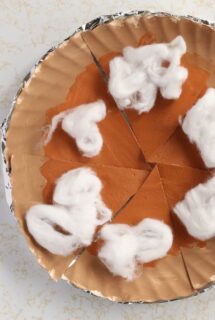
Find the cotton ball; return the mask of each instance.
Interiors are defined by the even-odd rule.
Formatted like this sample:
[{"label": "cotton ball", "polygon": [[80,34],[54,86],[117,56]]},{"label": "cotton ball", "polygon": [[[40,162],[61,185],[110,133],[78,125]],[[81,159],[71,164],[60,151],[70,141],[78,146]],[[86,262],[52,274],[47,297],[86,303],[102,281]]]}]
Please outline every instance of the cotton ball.
[{"label": "cotton ball", "polygon": [[59,124],[64,118],[68,113],[68,111],[64,111],[66,112],[62,112],[53,117],[52,120],[51,124],[48,128],[48,133],[45,139],[44,138],[44,143],[45,145],[49,143],[51,140],[53,135]]},{"label": "cotton ball", "polygon": [[[89,204],[84,204],[66,208],[58,205],[46,205],[42,204],[31,207],[26,214],[26,220],[28,229],[32,236],[39,244],[50,252],[58,255],[67,256],[79,248],[88,246],[92,243],[95,232],[97,226],[101,224],[100,214],[97,210],[96,206],[91,203]],[[56,225],[61,228],[62,232],[56,229]],[[103,223],[107,221],[103,218]],[[106,218],[110,218],[110,216],[106,216]]]},{"label": "cotton ball", "polygon": [[[97,126],[96,125],[92,125],[89,129],[86,135],[85,131],[84,130],[82,135],[81,133],[77,139],[76,138],[76,143],[79,150],[82,151],[84,157],[90,157],[88,158],[95,156],[99,154],[102,148],[103,144],[103,139]],[[64,126],[64,130],[66,131],[65,128]]]},{"label": "cotton ball", "polygon": [[153,106],[156,98],[157,90],[156,86],[148,81],[147,76],[142,70],[135,69],[128,64],[123,57],[115,57],[110,63],[110,73],[108,86],[110,92],[115,99],[118,105],[121,110],[128,108],[131,108],[136,110],[140,113],[149,111]]},{"label": "cotton ball", "polygon": [[62,122],[62,129],[70,136],[75,139],[78,149],[82,152],[84,156],[89,157],[97,156],[100,152],[103,144],[103,139],[99,130],[97,123],[104,119],[106,115],[106,108],[105,103],[101,100],[92,103],[80,105],[80,106],[59,114],[53,117],[51,126],[47,137],[45,143],[47,143],[51,140],[53,133],[56,129],[59,122]]},{"label": "cotton ball", "polygon": [[103,227],[100,232],[100,237],[105,243],[101,248],[98,253],[99,258],[105,265],[114,275],[118,275],[128,280],[132,280],[135,276],[137,268],[136,259],[136,255],[138,251],[138,240],[133,231],[132,227],[124,224],[110,224]]},{"label": "cotton ball", "polygon": [[97,211],[97,224],[100,225],[101,225],[110,220],[111,220],[112,215],[112,211],[108,208],[102,200],[100,196],[98,196],[95,201],[95,207]]},{"label": "cotton ball", "polygon": [[92,242],[95,231],[99,223],[98,222],[98,213],[96,208],[93,204],[89,203],[91,204],[84,204],[68,208],[68,210],[70,218],[70,222],[73,233],[76,237],[78,240],[80,246],[89,246]]},{"label": "cotton ball", "polygon": [[132,69],[130,65],[125,60],[123,57],[115,57],[114,59],[110,61],[110,72],[108,86],[110,93],[117,99],[125,99],[132,95],[133,94],[138,90],[141,88],[142,83],[145,78],[145,75],[141,72]]},{"label": "cotton ball", "polygon": [[149,218],[146,218],[139,223],[135,228],[135,233],[139,240],[139,249],[137,255],[137,260],[141,263],[146,263],[165,256],[171,247],[172,246],[173,238],[172,232],[169,226],[158,220]]},{"label": "cotton ball", "polygon": [[186,68],[180,66],[176,67],[175,67],[168,70],[161,79],[160,82],[160,86],[159,84],[161,95],[166,99],[177,99],[180,97],[182,90],[182,85],[187,78],[188,76],[188,72]]},{"label": "cotton ball", "polygon": [[138,114],[142,114],[144,112],[149,112],[153,107],[154,106],[157,94],[157,87],[152,83],[145,81],[139,91],[138,91],[128,98],[126,99],[116,99],[116,101],[119,106],[121,110],[126,109],[132,109],[137,110]]},{"label": "cotton ball", "polygon": [[188,111],[182,123],[182,127],[183,131],[187,134],[190,141],[195,143],[201,154],[203,160],[205,164],[208,168],[215,168],[215,88],[209,88],[206,92],[203,97],[199,99],[195,105]]},{"label": "cotton ball", "polygon": [[132,101],[131,97],[127,97],[129,98],[126,98],[122,99],[124,98],[119,99],[115,98],[115,102],[116,101],[119,108],[121,110],[128,108],[129,108],[130,105],[131,107],[131,101]]},{"label": "cotton ball", "polygon": [[186,53],[186,42],[185,42],[183,37],[179,35],[180,36],[178,36],[172,40],[169,44],[169,46],[171,49],[179,51],[179,54],[182,55]]},{"label": "cotton ball", "polygon": [[126,61],[131,65],[145,69],[146,68],[151,65],[156,61],[156,63],[160,64],[169,57],[169,51],[166,44],[152,44],[148,45],[144,45],[136,48],[131,47],[127,47],[123,49],[123,55]]},{"label": "cotton ball", "polygon": [[[153,83],[159,87],[162,96],[166,99],[178,99],[181,94],[182,90],[182,86],[184,82],[188,76],[188,70],[180,65],[181,56],[186,52],[186,44],[182,37],[178,35],[172,42],[165,44],[156,44],[150,48],[152,52],[148,56],[143,63],[149,77]],[[166,67],[162,66],[164,62],[168,62],[170,64]]]},{"label": "cotton ball", "polygon": [[106,106],[102,100],[98,100],[97,102],[79,106],[71,112],[63,119],[62,124],[62,129],[75,139],[77,146],[84,156],[89,157],[97,156],[100,152],[103,144],[103,140],[99,130],[96,123],[104,119],[106,115]]},{"label": "cotton ball", "polygon": [[167,61],[171,63],[169,64],[179,65],[181,57],[186,51],[186,44],[182,36],[178,36],[168,43],[157,43],[146,45],[141,46],[136,48],[131,47],[127,47],[123,49],[123,56],[127,62],[131,65],[145,69],[146,68],[149,72],[151,68],[160,67],[162,66],[162,63]]},{"label": "cotton ball", "polygon": [[211,238],[215,236],[215,181],[215,176],[203,184],[200,184],[186,193],[184,200],[176,204],[175,208],[173,209],[175,213],[185,226],[189,234],[196,238],[200,240],[206,240]]},{"label": "cotton ball", "polygon": [[149,112],[153,107],[154,106],[157,94],[157,87],[152,83],[148,82],[147,81],[139,91],[138,91],[136,99],[135,100],[135,96],[133,97],[132,106],[134,110],[138,111],[139,115],[140,114],[144,112]]},{"label": "cotton ball", "polygon": [[94,171],[89,168],[83,167],[71,170],[62,175],[58,180],[57,178],[56,184],[53,195],[53,202],[65,206],[71,206],[85,204],[94,203],[96,199],[99,195],[102,188],[102,184],[100,180],[96,175]]},{"label": "cotton ball", "polygon": [[111,219],[112,212],[105,204],[102,200],[100,194],[102,188],[102,184],[100,180],[92,169],[84,167],[79,168],[71,170],[62,175],[56,182],[56,184],[53,195],[53,199],[54,203],[68,207],[79,206],[93,205],[95,207],[97,214],[97,224],[99,225],[104,223]]},{"label": "cotton ball", "polygon": [[104,244],[100,249],[98,253],[98,257],[113,274],[120,276],[128,280],[133,280],[137,275],[138,265],[160,258],[164,257],[172,245],[173,239],[171,229],[163,223],[157,220],[147,218],[143,220],[136,226],[131,226],[123,224],[111,224],[103,226],[100,232],[99,237],[103,240]]},{"label": "cotton ball", "polygon": [[[67,210],[63,207],[48,205],[40,204],[31,207],[28,211],[26,215],[26,220],[27,226],[29,231],[33,237],[39,244],[50,252],[54,254],[59,255],[66,256],[73,252],[78,248],[79,244],[77,237],[73,235],[70,217]],[[62,232],[56,230],[54,226],[60,226],[64,230],[69,234],[60,233]]]},{"label": "cotton ball", "polygon": [[[180,35],[168,43],[161,43],[141,46],[137,48],[127,47],[123,49],[123,57],[117,57],[110,61],[109,91],[115,99],[118,105],[121,110],[128,108],[136,110],[139,114],[150,111],[154,107],[158,89],[160,89],[161,95],[167,99],[178,99],[182,91],[182,86],[188,75],[188,70],[180,65],[181,56],[186,52],[186,44],[184,40]],[[163,64],[168,63],[166,67]]]}]

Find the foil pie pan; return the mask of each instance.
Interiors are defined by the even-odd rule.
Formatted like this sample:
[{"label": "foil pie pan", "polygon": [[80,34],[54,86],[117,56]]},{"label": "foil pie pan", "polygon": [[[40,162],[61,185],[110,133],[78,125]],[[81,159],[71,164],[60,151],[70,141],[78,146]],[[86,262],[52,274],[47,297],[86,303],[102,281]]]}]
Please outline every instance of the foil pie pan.
[{"label": "foil pie pan", "polygon": [[[133,11],[126,13],[121,12],[116,14],[101,16],[85,24],[76,30],[71,36],[66,39],[58,46],[52,48],[45,54],[25,77],[16,95],[13,100],[9,114],[2,124],[2,137],[1,141],[4,179],[6,196],[10,209],[19,222],[24,218],[18,214],[19,210],[14,202],[14,193],[11,186],[11,163],[12,155],[7,151],[14,148],[8,145],[8,134],[11,129],[11,117],[19,118],[23,116],[27,109],[26,105],[20,114],[16,114],[17,110],[29,93],[32,94],[31,89],[33,87],[41,89],[41,95],[44,88],[42,84],[38,87],[37,78],[40,74],[41,68],[51,68],[54,70],[52,62],[56,59],[56,55],[59,55],[58,60],[59,65],[58,68],[63,68],[70,52],[68,48],[71,42],[74,51],[78,43],[84,54],[77,57],[77,52],[70,58],[70,65],[75,67],[76,72],[71,75],[66,74],[66,71],[61,75],[66,84],[61,96],[56,96],[56,101],[61,101],[71,83],[75,78],[77,73],[81,71],[84,67],[93,62],[93,58],[91,54],[97,59],[109,52],[114,51],[120,51],[126,44],[135,45],[138,38],[144,31],[159,33],[158,37],[160,41],[168,41],[178,34],[183,34],[187,43],[189,52],[196,53],[204,59],[198,61],[203,68],[213,70],[215,46],[215,24],[208,21],[199,19],[189,16],[177,16],[161,12],[156,13],[152,13],[148,11]],[[24,226],[20,226],[29,243],[29,247],[37,257],[39,263],[49,270],[50,275],[55,279],[62,278],[79,288],[92,294],[114,301],[126,303],[143,303],[164,302],[176,300],[196,295],[201,292],[205,291],[213,285],[215,278],[215,241],[209,241],[206,248],[202,249],[195,248],[182,251],[183,263],[188,259],[188,265],[189,281],[193,290],[178,291],[176,287],[170,292],[165,293],[162,297],[162,290],[157,293],[155,287],[155,294],[142,299],[123,294],[114,295],[112,291],[103,293],[102,290],[93,288],[89,284],[84,285],[75,280],[73,272],[69,269],[74,267],[67,261],[66,273],[59,269],[58,272],[52,271],[50,265],[45,259],[43,253],[35,251],[29,236],[25,235]],[[22,153],[32,154],[32,159],[36,164],[38,169],[42,161],[40,152],[29,150],[21,149],[17,151],[22,157]],[[39,121],[38,125],[43,122],[43,118],[34,109],[35,115],[35,119]],[[211,86],[215,85],[212,72],[209,82]],[[32,199],[30,199],[28,205],[22,205],[26,208],[32,204]],[[190,263],[188,256],[198,263]],[[20,130],[20,126],[15,127],[15,131]],[[43,78],[43,83],[46,84],[47,79]],[[47,108],[51,106],[51,102],[47,104]],[[204,65],[206,60],[209,65]],[[32,127],[35,127],[35,123],[32,123]],[[14,145],[19,142],[14,141]],[[52,263],[57,262],[54,259]]]}]

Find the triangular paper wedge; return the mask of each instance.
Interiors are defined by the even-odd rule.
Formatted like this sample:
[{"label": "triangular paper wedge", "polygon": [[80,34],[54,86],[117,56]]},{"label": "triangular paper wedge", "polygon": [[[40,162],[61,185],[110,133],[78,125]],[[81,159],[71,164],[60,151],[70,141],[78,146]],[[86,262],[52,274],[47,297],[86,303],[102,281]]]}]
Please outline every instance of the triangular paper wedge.
[{"label": "triangular paper wedge", "polygon": [[170,207],[173,208],[177,202],[183,199],[187,191],[188,191],[200,183],[205,181],[212,175],[211,171],[179,166],[173,165],[157,164],[158,168],[161,179],[166,197]]},{"label": "triangular paper wedge", "polygon": [[[190,237],[186,230],[174,213],[172,216],[174,225],[175,225],[174,232],[175,242],[180,244],[180,248],[189,278],[193,288],[195,289],[199,289],[204,287],[210,283],[215,281],[215,240],[213,239],[206,242],[202,242]],[[171,208],[174,208],[176,203],[184,198],[185,193],[197,185],[209,179],[212,173],[206,170],[201,170],[190,168],[185,168],[174,166],[162,165],[158,165],[166,196]]]},{"label": "triangular paper wedge", "polygon": [[197,247],[193,248],[181,248],[182,255],[184,260],[189,277],[192,285],[194,289],[201,289],[208,286],[213,282],[215,282],[215,238],[207,241],[205,246],[201,248]]},{"label": "triangular paper wedge", "polygon": [[133,198],[128,204],[125,208],[120,211],[113,220],[113,223],[125,223],[131,225],[137,224],[144,218],[148,217],[161,220],[167,224],[171,226],[171,220],[169,214],[169,208],[164,192],[162,184],[157,166],[156,165],[146,180],[139,190]]},{"label": "triangular paper wedge", "polygon": [[[37,203],[51,203],[51,197],[55,179],[65,172],[71,169],[83,166],[83,163],[74,163],[51,160],[47,162],[47,158],[26,155],[12,156],[12,169],[11,178],[13,190],[13,202],[15,215],[20,225],[22,231],[28,243],[31,250],[36,256],[40,264],[49,271],[51,277],[57,280],[75,259],[80,252],[80,250],[65,258],[51,254],[37,244],[28,233],[25,222],[26,211],[33,205]],[[102,181],[103,187],[102,197],[108,207],[114,212],[120,209],[140,187],[148,174],[148,171],[113,167],[97,166],[90,167],[96,172]],[[44,190],[45,184],[47,189]]]},{"label": "triangular paper wedge", "polygon": [[[191,295],[193,291],[188,280],[181,255],[174,256],[168,255],[164,258],[156,262],[153,266],[143,267],[141,275],[138,279],[130,282],[119,277],[113,276],[99,260],[96,255],[92,254],[89,250],[86,250],[78,259],[75,264],[66,271],[63,277],[79,287],[97,294],[105,296],[114,301],[146,301],[151,302],[157,300],[173,299],[176,295],[176,290],[181,297]],[[172,224],[169,217],[169,208],[165,196],[157,168],[155,168],[148,177],[142,186],[126,207],[122,209],[118,215],[113,219],[113,223],[126,223],[133,224],[138,222],[145,217],[151,217],[163,220],[168,224]]]},{"label": "triangular paper wedge", "polygon": [[[158,164],[158,167],[162,182],[166,198],[168,202],[170,210],[172,211],[177,202],[181,201],[184,197],[187,192],[194,187],[200,183],[204,182],[211,176],[211,172],[207,170],[203,170],[186,167],[174,166]],[[172,221],[174,229],[174,248],[180,248],[183,246],[188,246],[197,244],[200,246],[204,246],[204,243],[195,239],[188,234],[185,228],[176,215],[171,212]]]},{"label": "triangular paper wedge", "polygon": [[175,165],[183,167],[190,167],[202,169],[206,169],[200,154],[195,145],[191,143],[186,135],[182,130],[180,125],[173,134],[164,145],[163,145],[153,154],[149,157],[148,161],[152,163],[157,163],[164,164]]},{"label": "triangular paper wedge", "polygon": [[85,165],[82,163],[65,161],[49,160],[45,162],[41,169],[41,173],[45,178],[47,182],[46,186],[43,192],[45,202],[52,203],[52,195],[56,179],[60,177],[64,173],[70,170],[84,166],[89,167],[94,170],[97,175],[101,180],[103,185],[102,194],[102,198],[108,207],[112,210],[114,215],[122,206],[124,206],[127,202],[137,191],[141,186],[146,178],[148,176],[149,172],[145,170],[140,170],[101,165]]}]

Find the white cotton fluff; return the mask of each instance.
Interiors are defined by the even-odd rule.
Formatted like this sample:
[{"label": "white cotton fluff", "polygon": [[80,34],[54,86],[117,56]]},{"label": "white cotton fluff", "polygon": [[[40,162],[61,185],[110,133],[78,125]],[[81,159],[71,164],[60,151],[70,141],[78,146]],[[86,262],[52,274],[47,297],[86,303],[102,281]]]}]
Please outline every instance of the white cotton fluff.
[{"label": "white cotton fluff", "polygon": [[75,169],[71,170],[65,173],[58,178],[55,183],[55,187],[53,195],[53,202],[64,206],[68,206],[79,205],[87,203],[93,203],[100,193],[102,188],[102,184],[100,180],[92,169],[85,167]]},{"label": "white cotton fluff", "polygon": [[154,219],[146,218],[135,226],[131,226],[124,224],[108,224],[102,227],[98,236],[104,241],[104,245],[101,248],[98,253],[99,258],[109,270],[111,272],[128,280],[133,280],[137,275],[137,271],[138,265],[146,263],[156,259],[164,257],[172,246],[173,238],[172,232],[170,228],[162,222]]},{"label": "white cotton fluff", "polygon": [[[110,73],[108,86],[110,92],[117,102],[120,109],[132,108],[138,111],[138,113],[147,112],[153,107],[156,99],[158,88],[165,99],[178,99],[182,90],[182,86],[188,75],[187,69],[181,66],[180,65],[181,56],[186,52],[186,44],[184,40],[180,35],[169,43],[164,43],[147,45],[136,48],[128,47],[124,48],[122,57],[116,57],[110,61]],[[166,62],[170,63],[166,68],[162,65]]]},{"label": "white cotton fluff", "polygon": [[[54,254],[61,255],[65,256],[77,249],[77,238],[73,235],[71,225],[71,220],[67,210],[62,207],[50,205],[39,204],[34,206],[29,209],[26,216],[26,220],[27,226],[29,231],[33,237],[39,244],[50,252]],[[69,233],[68,235],[55,230],[55,225],[59,226]]]},{"label": "white cotton fluff", "polygon": [[[57,181],[56,187],[54,191],[54,205],[47,205],[41,204],[31,207],[28,211],[26,217],[27,226],[34,239],[43,247],[52,253],[65,256],[73,252],[77,249],[82,247],[89,246],[92,242],[96,227],[103,224],[111,219],[112,214],[111,210],[106,207],[101,198],[100,193],[102,185],[99,179],[91,169],[87,168],[78,168],[70,171],[60,177]],[[62,233],[54,227],[60,227],[69,234]]]},{"label": "white cotton fluff", "polygon": [[182,127],[183,131],[187,134],[190,141],[195,143],[201,154],[203,160],[205,164],[208,168],[215,168],[215,88],[209,88],[206,92],[203,97],[199,99],[195,105],[188,111],[182,123]]},{"label": "white cotton fluff", "polygon": [[197,239],[202,240],[206,240],[211,238],[215,236],[215,176],[205,183],[197,185],[197,186],[186,193],[185,198],[181,202],[177,203],[173,210],[174,212],[182,222],[185,226],[189,234]]},{"label": "white cotton fluff", "polygon": [[53,194],[53,202],[56,204],[61,205],[65,207],[92,205],[96,208],[100,223],[98,224],[102,224],[106,222],[111,219],[112,213],[110,209],[108,209],[102,200],[100,195],[102,188],[102,184],[100,180],[92,169],[85,167],[75,169],[71,170],[62,175],[59,179],[56,180],[56,185]]},{"label": "white cotton fluff", "polygon": [[[99,215],[95,206],[91,205],[75,206],[71,208],[64,208],[59,206],[49,205],[41,205],[34,205],[27,213],[26,220],[29,231],[38,243],[52,253],[65,256],[73,252],[78,248],[90,245],[92,242],[96,227],[102,223]],[[65,234],[55,229],[55,226],[59,226],[69,234]]]},{"label": "white cotton fluff", "polygon": [[117,57],[110,61],[110,74],[108,86],[110,92],[115,99],[118,105],[121,110],[128,108],[132,108],[136,110],[140,113],[150,110],[154,105],[157,93],[157,87],[152,83],[148,81],[146,73],[141,70],[142,69],[135,68],[131,65],[122,57]]},{"label": "white cotton fluff", "polygon": [[75,139],[78,149],[82,152],[84,156],[89,157],[93,157],[99,154],[102,148],[103,144],[103,139],[98,127],[97,123],[104,119],[106,115],[106,108],[105,103],[101,100],[88,104],[84,104],[61,113],[53,117],[51,125],[45,143],[46,144],[51,140],[52,136],[58,125],[61,121],[62,128],[68,135]]}]

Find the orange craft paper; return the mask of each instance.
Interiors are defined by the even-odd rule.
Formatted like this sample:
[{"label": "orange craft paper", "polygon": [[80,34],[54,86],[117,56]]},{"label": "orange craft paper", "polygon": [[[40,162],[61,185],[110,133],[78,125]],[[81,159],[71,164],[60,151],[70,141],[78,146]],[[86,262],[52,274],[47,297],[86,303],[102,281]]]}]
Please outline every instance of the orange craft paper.
[{"label": "orange craft paper", "polygon": [[[95,172],[102,182],[103,186],[102,193],[101,192],[102,198],[108,207],[115,213],[135,194],[140,187],[144,181],[148,174],[149,171],[124,168],[120,168],[111,166],[90,165],[89,167]],[[47,182],[43,192],[44,203],[52,203],[52,199],[53,191],[55,186],[55,182],[62,174],[67,172],[70,170],[84,166],[83,163],[65,161],[49,160],[42,166],[41,171],[42,175],[44,176]]]},{"label": "orange craft paper", "polygon": [[47,111],[47,117],[49,123],[53,116],[67,109],[76,107],[82,104],[93,102],[99,99],[103,99],[107,108],[107,115],[105,119],[98,124],[102,135],[104,144],[102,150],[98,156],[91,158],[83,157],[75,145],[75,141],[64,132],[59,125],[58,129],[55,132],[52,139],[45,148],[45,154],[48,158],[76,161],[91,164],[111,165],[115,166],[139,169],[147,168],[144,158],[140,149],[137,144],[132,132],[125,121],[112,98],[108,93],[106,85],[101,76],[96,65],[91,63],[76,79],[75,82],[70,89],[65,102]]},{"label": "orange craft paper", "polygon": [[206,168],[200,154],[195,145],[189,142],[188,138],[179,125],[176,130],[170,137],[165,144],[164,144],[153,154],[149,158],[150,163],[159,163],[164,164],[177,165],[183,167],[190,167],[202,169],[206,169]]}]

